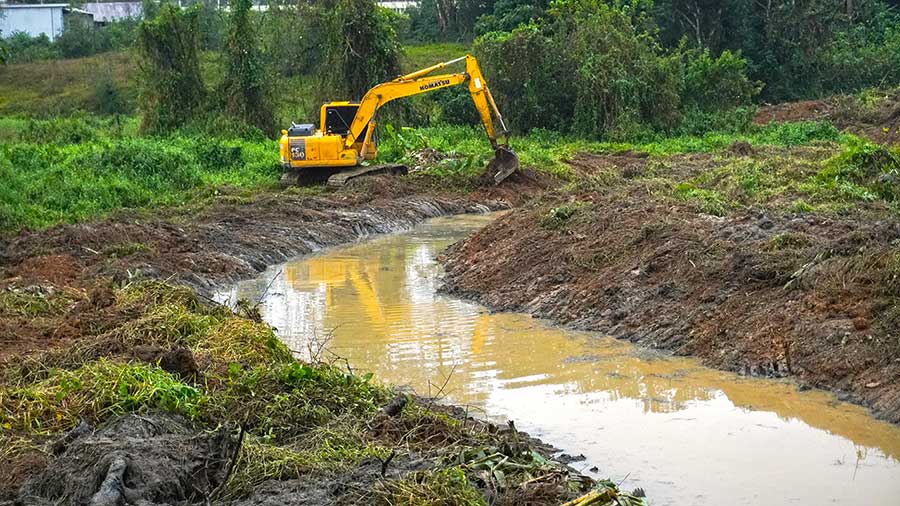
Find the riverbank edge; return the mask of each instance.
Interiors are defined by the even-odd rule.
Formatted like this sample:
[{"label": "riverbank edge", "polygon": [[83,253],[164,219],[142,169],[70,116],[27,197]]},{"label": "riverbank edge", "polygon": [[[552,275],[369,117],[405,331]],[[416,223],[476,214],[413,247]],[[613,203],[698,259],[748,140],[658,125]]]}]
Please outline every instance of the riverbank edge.
[{"label": "riverbank edge", "polygon": [[[500,200],[411,194],[397,198],[351,198],[337,205],[333,198],[342,199],[346,196],[287,198],[276,204],[272,201],[282,196],[258,195],[249,206],[228,206],[208,213],[194,225],[170,219],[133,220],[127,214],[99,222],[62,226],[35,233],[26,232],[8,241],[2,264],[4,269],[3,288],[9,293],[42,286],[55,293],[77,294],[56,318],[69,321],[74,312],[88,313],[95,309],[108,313],[116,311],[121,287],[139,286],[147,280],[162,279],[170,291],[180,284],[201,297],[204,310],[218,311],[207,295],[214,289],[255,275],[268,267],[305,254],[357,241],[372,235],[405,231],[429,218],[453,214],[477,213],[510,208],[509,203]],[[491,441],[494,447],[510,450],[509,437],[540,454],[566,478],[557,485],[578,481],[583,492],[595,482],[550,459],[553,449],[514,430],[504,430],[468,417],[462,409],[434,405],[418,398],[409,404],[441,412],[451,426],[461,421],[469,443]],[[37,467],[26,465],[12,481],[29,481],[45,463],[43,473],[62,458],[46,452],[54,444],[73,439],[71,435],[31,437],[30,451],[16,454]],[[67,344],[81,350],[110,331],[92,335],[73,335],[57,342],[35,342],[2,359],[7,366],[22,361],[56,356],[52,350]],[[258,242],[252,246],[236,243],[230,248],[220,239],[205,245],[195,239],[221,229],[226,223],[237,224],[237,232],[254,227]],[[180,348],[176,346],[150,357],[136,357],[116,348],[90,359],[145,363],[165,369],[165,361]],[[208,266],[199,273],[179,268],[185,262],[172,260],[171,255],[190,258],[190,265],[198,266],[200,258],[215,261],[219,267]],[[299,219],[305,224],[285,228],[285,221],[262,219],[280,210],[287,221]],[[572,486],[559,488],[553,500],[543,503],[552,505],[573,494]],[[13,430],[4,435],[6,443],[29,439],[27,432]],[[252,312],[235,316],[251,323],[258,319]],[[129,314],[125,322],[116,322],[116,326],[127,325],[141,317]],[[99,427],[124,423],[115,418],[103,420]],[[22,322],[6,321],[5,331]],[[182,245],[176,250],[167,247],[169,242]],[[51,351],[34,353],[40,347],[49,347]],[[8,500],[11,483],[4,483]],[[497,484],[477,483],[483,489]],[[3,400],[9,408],[9,391]],[[10,411],[4,409],[4,419],[9,419]],[[1,450],[11,456],[10,446]],[[87,481],[104,478],[92,475]],[[177,365],[171,372],[180,375]],[[461,444],[457,439],[448,448]],[[129,240],[116,242],[122,236]],[[473,439],[473,431],[481,435]],[[162,230],[163,234],[147,233]]]},{"label": "riverbank edge", "polygon": [[[752,288],[717,283],[719,279],[729,279],[728,273],[709,276],[703,280],[671,280],[655,281],[669,271],[685,271],[666,265],[667,259],[641,259],[612,277],[604,284],[608,271],[597,272],[574,265],[569,257],[590,258],[599,254],[622,259],[616,243],[606,243],[598,248],[595,238],[585,241],[585,230],[548,230],[540,224],[541,212],[558,204],[551,199],[533,208],[519,208],[444,251],[439,260],[446,272],[440,292],[471,301],[494,311],[526,313],[564,327],[604,333],[623,340],[671,354],[697,358],[703,365],[752,377],[789,379],[800,389],[816,388],[833,394],[838,400],[861,406],[877,419],[900,425],[900,385],[891,371],[900,368],[896,363],[847,371],[845,376],[827,369],[802,368],[789,346],[766,353],[747,348],[742,342],[731,340],[716,344],[716,338],[729,326],[727,313],[716,315],[717,306],[754,293]],[[609,228],[621,238],[619,244],[645,232],[651,220],[643,220]],[[647,218],[663,212],[680,220],[686,207],[650,201],[651,212],[641,209]],[[751,213],[733,219],[737,223],[776,222],[775,231],[783,230],[788,219],[762,213],[762,220]],[[835,331],[848,329],[858,335],[873,326],[845,316]],[[607,218],[626,215],[633,211],[618,203],[602,206]],[[700,301],[680,302],[676,293],[705,290]],[[764,320],[775,313],[752,305],[742,310]],[[641,248],[671,250],[671,245],[652,237]],[[827,330],[829,321],[812,319],[799,327],[818,331],[817,325]],[[725,262],[737,266],[748,247],[734,246],[734,260]],[[694,210],[687,210],[696,224],[708,220]],[[832,335],[819,335],[815,336],[819,344],[835,342]],[[714,323],[695,321],[704,315],[718,316]],[[748,327],[735,323],[729,334],[738,334]],[[754,296],[769,304],[784,297]],[[747,341],[760,337],[747,330]],[[741,315],[729,306],[731,319]],[[652,270],[654,282],[644,282]],[[802,302],[791,296],[788,305]],[[702,225],[693,230],[703,235]],[[553,246],[540,246],[545,239]],[[586,246],[577,245],[579,241],[590,243]],[[778,291],[783,283],[773,286]]]}]

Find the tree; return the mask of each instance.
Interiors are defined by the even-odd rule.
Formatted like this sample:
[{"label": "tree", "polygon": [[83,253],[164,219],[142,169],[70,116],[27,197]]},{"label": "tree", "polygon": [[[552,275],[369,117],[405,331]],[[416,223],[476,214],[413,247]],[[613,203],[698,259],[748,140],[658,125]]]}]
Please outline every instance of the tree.
[{"label": "tree", "polygon": [[411,23],[411,32],[416,39],[423,40],[467,40],[472,38],[475,33],[476,21],[482,16],[494,12],[494,0],[422,0],[417,8],[410,11]]},{"label": "tree", "polygon": [[206,95],[200,72],[198,52],[197,8],[182,9],[170,4],[161,5],[156,18],[144,20],[139,26],[138,39],[141,130],[152,133],[164,133],[183,126],[201,112]]},{"label": "tree", "polygon": [[268,134],[275,134],[274,110],[272,102],[272,76],[261,54],[256,30],[250,17],[252,4],[251,0],[231,0],[227,34],[225,44],[226,68],[225,77],[222,83],[219,95],[224,98],[224,110],[226,114],[258,128]]},{"label": "tree", "polygon": [[320,11],[320,18],[323,22],[311,30],[323,30],[322,34],[312,38],[324,40],[324,55],[319,72],[324,79],[323,90],[358,99],[375,84],[396,77],[400,72],[399,58],[402,49],[388,10],[377,6],[373,0],[337,0],[333,8]]}]

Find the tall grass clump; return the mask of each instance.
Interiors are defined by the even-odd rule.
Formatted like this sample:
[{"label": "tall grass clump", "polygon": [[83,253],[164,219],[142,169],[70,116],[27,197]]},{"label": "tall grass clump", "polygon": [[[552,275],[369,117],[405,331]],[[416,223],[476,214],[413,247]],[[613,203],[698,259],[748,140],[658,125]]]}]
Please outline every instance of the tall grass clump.
[{"label": "tall grass clump", "polygon": [[[80,120],[62,120],[49,122],[30,122],[20,142],[0,143],[0,175],[5,183],[0,188],[0,230],[8,232],[24,227],[40,228],[59,223],[83,221],[117,209],[179,204],[203,195],[207,187],[223,186],[256,187],[276,181],[279,171],[276,150],[268,141],[226,140],[199,136],[163,138],[116,138],[116,134]],[[60,142],[45,142],[56,137]]]},{"label": "tall grass clump", "polygon": [[244,367],[234,364],[228,368],[227,387],[214,395],[212,413],[225,418],[241,420],[245,428],[253,434],[279,440],[290,440],[315,428],[325,425],[345,416],[364,418],[373,415],[388,398],[389,390],[371,382],[371,375],[359,376],[347,373],[329,365],[315,365],[296,362],[283,362],[264,366]]},{"label": "tall grass clump", "polygon": [[206,400],[205,396],[197,389],[178,380],[173,376],[157,367],[141,364],[122,364],[101,359],[74,370],[52,370],[46,379],[32,384],[0,389],[0,426],[33,433],[49,434],[70,429],[84,419],[93,424],[112,416],[146,408],[158,408],[196,418]]},{"label": "tall grass clump", "polygon": [[851,200],[873,200],[880,199],[891,202],[900,198],[900,151],[855,138],[839,153],[827,161],[824,167],[806,187],[818,193],[829,193]]}]

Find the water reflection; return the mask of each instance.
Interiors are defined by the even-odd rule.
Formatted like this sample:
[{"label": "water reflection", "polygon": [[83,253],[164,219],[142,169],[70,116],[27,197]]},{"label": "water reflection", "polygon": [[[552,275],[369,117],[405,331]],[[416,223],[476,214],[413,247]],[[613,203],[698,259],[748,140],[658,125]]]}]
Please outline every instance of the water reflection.
[{"label": "water reflection", "polygon": [[438,219],[409,234],[381,238],[284,265],[220,295],[224,298],[258,298],[264,291],[263,312],[289,346],[305,357],[326,337],[330,348],[358,368],[373,371],[385,381],[407,385],[424,394],[433,393],[442,385],[451,402],[469,405],[499,419],[514,418],[518,425],[573,453],[583,453],[607,475],[647,489],[656,504],[900,504],[900,429],[871,419],[863,410],[837,402],[823,392],[799,392],[788,383],[748,379],[701,367],[692,360],[661,356],[608,337],[563,330],[520,314],[490,314],[479,306],[436,294],[440,271],[433,258],[440,249],[485,223],[487,216]]}]

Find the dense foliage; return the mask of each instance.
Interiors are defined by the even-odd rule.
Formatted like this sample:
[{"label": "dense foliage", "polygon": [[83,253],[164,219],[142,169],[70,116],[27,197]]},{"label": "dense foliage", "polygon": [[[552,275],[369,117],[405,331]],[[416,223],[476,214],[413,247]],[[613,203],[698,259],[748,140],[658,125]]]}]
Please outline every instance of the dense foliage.
[{"label": "dense foliage", "polygon": [[328,0],[319,2],[301,2],[295,6],[275,7],[264,16],[264,45],[271,64],[284,76],[302,75],[311,77],[317,81],[317,100],[348,98],[358,99],[373,85],[398,75],[401,50],[398,31],[401,27],[404,18],[387,9],[379,7],[371,0]]},{"label": "dense foliage", "polygon": [[138,21],[127,19],[97,27],[83,23],[69,23],[59,37],[52,41],[44,34],[33,37],[23,32],[14,32],[0,42],[0,53],[6,53],[8,63],[21,63],[52,59],[82,57],[109,51],[126,49],[133,45]]},{"label": "dense foliage", "polygon": [[224,112],[229,116],[254,126],[269,134],[274,134],[273,87],[269,69],[264,62],[258,43],[255,26],[250,16],[252,4],[251,0],[231,0],[227,39],[225,43],[226,68],[224,78],[218,95],[224,100]]},{"label": "dense foliage", "polygon": [[331,90],[347,92],[350,97],[359,99],[373,85],[397,76],[400,72],[399,58],[401,51],[399,38],[391,22],[390,11],[379,8],[370,0],[338,0],[333,11],[326,17],[327,23],[324,28],[328,35],[323,62],[322,75]]},{"label": "dense foliage", "polygon": [[522,25],[511,32],[493,32],[479,39],[475,51],[483,57],[493,91],[512,124],[520,129],[546,128],[596,137],[632,138],[645,128],[672,132],[680,127],[686,118],[725,112],[749,105],[759,88],[745,75],[746,63],[739,55],[726,52],[714,58],[707,51],[693,50],[663,51],[651,31],[646,30],[644,17],[630,17],[628,12],[602,3],[575,0],[556,2],[546,23]]},{"label": "dense foliage", "polygon": [[167,3],[160,10],[157,16],[141,23],[138,37],[140,60],[141,95],[140,99],[141,121],[142,130],[153,133],[161,133],[181,127],[194,118],[203,107],[207,95],[200,73],[198,54],[198,8],[184,10]]},{"label": "dense foliage", "polygon": [[[614,1],[588,0],[583,5],[606,5],[620,11],[651,33],[658,33],[660,45],[670,50],[685,47],[709,50],[714,58],[725,52],[741,53],[747,62],[747,72],[751,79],[765,83],[760,98],[771,101],[820,96],[897,82],[900,78],[900,17],[896,10],[898,2],[885,2],[881,0],[812,0],[801,2],[758,2],[754,0],[650,0]],[[494,31],[511,32],[516,28],[534,22],[553,22],[555,10],[568,1],[532,0],[424,0],[417,9],[411,10],[411,27],[408,38],[418,41],[443,40],[465,40]]]}]

